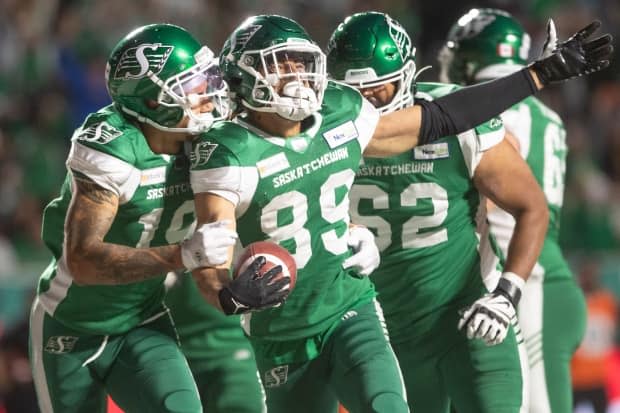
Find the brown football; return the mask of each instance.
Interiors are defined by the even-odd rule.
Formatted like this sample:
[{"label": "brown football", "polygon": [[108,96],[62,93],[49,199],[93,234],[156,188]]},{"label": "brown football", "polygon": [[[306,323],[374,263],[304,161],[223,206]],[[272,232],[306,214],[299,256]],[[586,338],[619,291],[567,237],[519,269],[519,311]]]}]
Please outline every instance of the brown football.
[{"label": "brown football", "polygon": [[294,257],[284,248],[273,242],[267,241],[257,241],[248,245],[237,260],[234,272],[234,277],[244,270],[259,256],[264,256],[266,260],[266,264],[259,270],[261,275],[267,272],[272,268],[278,265],[282,265],[282,277],[290,277],[290,290],[294,288],[296,281],[297,269]]}]

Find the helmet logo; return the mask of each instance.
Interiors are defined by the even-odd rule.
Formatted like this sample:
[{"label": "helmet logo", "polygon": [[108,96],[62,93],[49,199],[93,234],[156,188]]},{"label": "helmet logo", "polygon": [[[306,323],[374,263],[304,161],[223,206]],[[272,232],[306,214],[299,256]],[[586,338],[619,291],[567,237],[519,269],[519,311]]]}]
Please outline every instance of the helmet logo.
[{"label": "helmet logo", "polygon": [[155,44],[144,44],[126,50],[121,57],[114,74],[114,79],[139,79],[145,77],[149,69],[156,75],[160,73],[171,54],[175,46],[163,45],[160,42]]},{"label": "helmet logo", "polygon": [[482,31],[496,19],[496,15],[484,14],[472,14],[471,12],[458,20],[458,30],[454,34],[453,40],[467,39],[475,36],[482,32]]},{"label": "helmet logo", "polygon": [[396,21],[388,16],[386,18],[389,28],[389,34],[392,39],[396,45],[402,61],[404,61],[410,56],[412,43],[409,36],[404,28]]},{"label": "helmet logo", "polygon": [[263,25],[250,25],[241,30],[237,32],[233,33],[230,44],[230,51],[231,53],[235,51],[239,48],[243,48],[253,36]]}]

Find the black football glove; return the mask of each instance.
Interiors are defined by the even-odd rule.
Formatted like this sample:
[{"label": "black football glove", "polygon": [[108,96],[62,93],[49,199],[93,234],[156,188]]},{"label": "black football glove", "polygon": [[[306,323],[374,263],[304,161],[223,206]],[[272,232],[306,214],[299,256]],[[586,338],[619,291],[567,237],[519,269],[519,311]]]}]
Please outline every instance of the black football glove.
[{"label": "black football glove", "polygon": [[609,65],[611,56],[613,52],[612,37],[609,33],[592,40],[587,40],[601,25],[601,21],[594,21],[576,33],[567,40],[558,43],[554,24],[551,18],[547,25],[547,38],[542,55],[534,62],[530,66],[537,74],[541,82],[545,85],[556,83],[575,77],[596,72],[605,68]]},{"label": "black football glove", "polygon": [[282,268],[279,264],[261,276],[259,270],[265,265],[266,261],[265,256],[259,256],[242,272],[227,285],[220,290],[219,295],[220,304],[227,315],[244,313],[278,306],[284,302],[290,291],[290,279],[286,278],[275,280],[282,272]]}]

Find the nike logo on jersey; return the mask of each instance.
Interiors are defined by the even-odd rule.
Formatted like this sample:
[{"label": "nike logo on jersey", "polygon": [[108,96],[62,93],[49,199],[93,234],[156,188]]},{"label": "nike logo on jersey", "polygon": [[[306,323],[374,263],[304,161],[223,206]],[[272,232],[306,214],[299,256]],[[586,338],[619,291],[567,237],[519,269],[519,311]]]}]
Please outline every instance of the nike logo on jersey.
[{"label": "nike logo on jersey", "polygon": [[449,158],[449,147],[447,142],[440,142],[442,143],[430,144],[426,145],[417,147],[414,148],[414,159],[419,160],[436,159]]},{"label": "nike logo on jersey", "polygon": [[334,148],[355,139],[359,136],[357,129],[352,121],[349,121],[345,123],[338,126],[337,127],[323,133],[323,135],[327,142],[330,148]]}]

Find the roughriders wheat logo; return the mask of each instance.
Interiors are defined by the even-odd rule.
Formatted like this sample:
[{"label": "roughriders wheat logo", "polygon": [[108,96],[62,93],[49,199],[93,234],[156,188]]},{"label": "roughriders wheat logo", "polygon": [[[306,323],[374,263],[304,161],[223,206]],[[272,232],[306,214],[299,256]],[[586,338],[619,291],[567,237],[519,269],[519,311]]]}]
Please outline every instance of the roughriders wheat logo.
[{"label": "roughriders wheat logo", "polygon": [[125,51],[121,57],[114,74],[114,79],[139,79],[145,77],[149,71],[156,75],[160,73],[173,50],[174,46],[156,43],[154,44],[143,44]]}]

